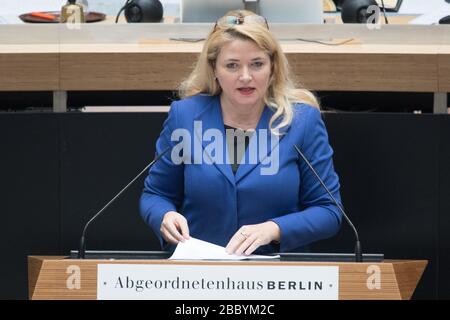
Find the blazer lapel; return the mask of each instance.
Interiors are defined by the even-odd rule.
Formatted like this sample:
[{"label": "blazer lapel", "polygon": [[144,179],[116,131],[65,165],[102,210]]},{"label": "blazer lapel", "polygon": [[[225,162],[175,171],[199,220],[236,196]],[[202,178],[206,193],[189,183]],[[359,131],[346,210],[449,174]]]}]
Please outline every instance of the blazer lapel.
[{"label": "blazer lapel", "polygon": [[[251,137],[249,145],[246,150],[243,158],[237,170],[235,178],[236,184],[257,167],[274,151],[279,153],[278,147],[280,140],[285,136],[283,135],[276,137],[272,136],[269,127],[269,122],[274,112],[266,105],[257,126],[256,131]],[[281,129],[283,133],[287,133],[290,127]]]},{"label": "blazer lapel", "polygon": [[[207,165],[212,162],[215,167],[234,185],[235,183],[235,178],[230,165],[227,160],[228,158],[228,153],[224,125],[221,112],[219,95],[211,98],[210,104],[201,112],[195,117],[196,124],[194,122],[195,139],[201,142],[202,148],[202,163]],[[216,133],[220,135],[221,144],[214,140],[209,141],[205,140],[205,134],[209,129],[212,134]],[[213,159],[218,158],[218,163]],[[213,156],[213,148],[215,153]],[[221,157],[217,155],[217,151]]]}]

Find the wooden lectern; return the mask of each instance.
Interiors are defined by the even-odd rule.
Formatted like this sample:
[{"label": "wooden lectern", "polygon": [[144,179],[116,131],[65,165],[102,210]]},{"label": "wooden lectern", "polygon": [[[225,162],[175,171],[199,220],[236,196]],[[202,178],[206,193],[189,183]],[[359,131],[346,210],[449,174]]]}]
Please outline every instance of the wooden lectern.
[{"label": "wooden lectern", "polygon": [[[97,268],[98,264],[147,265],[187,266],[224,266],[237,265],[251,268],[257,266],[279,266],[281,271],[282,266],[338,266],[339,288],[338,296],[339,300],[362,299],[410,299],[420,279],[427,264],[427,260],[385,260],[381,262],[365,262],[361,263],[345,262],[304,262],[282,261],[235,261],[231,262],[211,261],[185,261],[161,260],[98,260],[90,259],[82,260],[53,256],[30,256],[28,260],[29,292],[29,299],[97,299]],[[79,270],[81,275],[79,288],[68,288],[67,283],[69,268],[75,265]],[[380,271],[380,285],[376,288],[369,288],[368,281],[370,275],[369,271],[374,268]]]}]

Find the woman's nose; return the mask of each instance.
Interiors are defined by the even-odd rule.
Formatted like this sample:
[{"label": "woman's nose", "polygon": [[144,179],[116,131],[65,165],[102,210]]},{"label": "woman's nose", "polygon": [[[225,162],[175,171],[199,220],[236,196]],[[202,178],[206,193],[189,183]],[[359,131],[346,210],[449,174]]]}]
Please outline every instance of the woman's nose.
[{"label": "woman's nose", "polygon": [[252,80],[252,76],[251,75],[248,68],[246,67],[244,67],[240,76],[240,80],[243,81],[250,81]]}]

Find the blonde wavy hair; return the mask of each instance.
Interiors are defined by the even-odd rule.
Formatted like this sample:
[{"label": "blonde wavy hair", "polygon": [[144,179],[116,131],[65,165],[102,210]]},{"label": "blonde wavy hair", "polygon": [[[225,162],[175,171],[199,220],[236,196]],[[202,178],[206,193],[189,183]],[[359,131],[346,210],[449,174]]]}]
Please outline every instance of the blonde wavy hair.
[{"label": "blonde wavy hair", "polygon": [[[218,95],[222,92],[214,72],[216,61],[222,47],[228,43],[237,39],[253,41],[259,48],[267,53],[270,58],[272,71],[267,92],[264,98],[265,104],[275,112],[270,120],[269,125],[270,129],[274,134],[278,134],[279,130],[291,124],[293,116],[293,110],[292,105],[295,103],[306,103],[319,108],[319,102],[313,93],[305,88],[300,86],[295,86],[290,74],[290,68],[287,59],[275,37],[269,31],[266,26],[256,23],[244,23],[243,24],[223,25],[217,24],[207,37],[201,53],[192,72],[181,84],[179,90],[179,94],[181,98],[185,98],[199,94]],[[249,15],[255,15],[253,12],[244,10],[235,10],[227,13],[226,16],[233,16],[242,18]],[[278,119],[279,121],[275,127],[271,127]]]}]

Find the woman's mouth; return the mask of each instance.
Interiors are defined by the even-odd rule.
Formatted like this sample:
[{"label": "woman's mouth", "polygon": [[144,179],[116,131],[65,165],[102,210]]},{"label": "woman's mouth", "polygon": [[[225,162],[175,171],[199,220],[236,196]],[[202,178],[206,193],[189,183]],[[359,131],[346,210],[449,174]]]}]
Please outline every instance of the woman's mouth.
[{"label": "woman's mouth", "polygon": [[238,88],[238,91],[243,95],[251,95],[255,90],[255,88],[249,87],[240,87],[242,88]]}]

